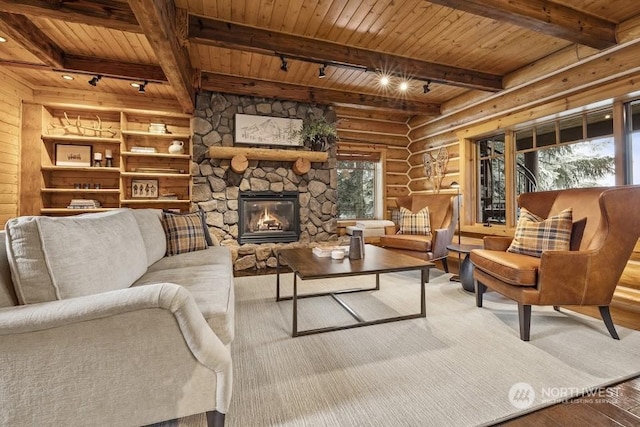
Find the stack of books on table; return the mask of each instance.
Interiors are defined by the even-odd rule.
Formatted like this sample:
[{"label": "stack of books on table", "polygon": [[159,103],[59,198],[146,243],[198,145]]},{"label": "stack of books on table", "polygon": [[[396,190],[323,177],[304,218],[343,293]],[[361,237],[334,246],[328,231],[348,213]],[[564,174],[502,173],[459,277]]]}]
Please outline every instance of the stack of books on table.
[{"label": "stack of books on table", "polygon": [[100,208],[101,206],[100,202],[96,200],[92,199],[72,199],[70,203],[67,207],[69,209],[93,209]]},{"label": "stack of books on table", "polygon": [[156,153],[157,151],[158,150],[154,147],[146,147],[138,146],[134,146],[129,150],[133,153]]},{"label": "stack of books on table", "polygon": [[330,257],[333,250],[343,250],[346,257],[349,252],[349,246],[342,246],[334,245],[332,246],[320,246],[312,248],[312,252],[315,256],[322,257]]}]

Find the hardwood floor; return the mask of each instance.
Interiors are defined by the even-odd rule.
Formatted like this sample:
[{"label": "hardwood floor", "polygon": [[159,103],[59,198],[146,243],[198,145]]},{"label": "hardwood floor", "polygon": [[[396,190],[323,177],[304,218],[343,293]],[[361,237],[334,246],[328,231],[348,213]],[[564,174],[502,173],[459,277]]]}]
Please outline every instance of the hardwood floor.
[{"label": "hardwood floor", "polygon": [[[496,426],[515,427],[583,427],[611,426],[640,427],[640,376],[633,379],[608,387],[606,392],[599,393],[600,397],[588,397],[572,399],[496,425]],[[269,274],[275,274],[275,269],[264,269],[263,270],[235,271],[235,277]]]},{"label": "hardwood floor", "polygon": [[597,396],[578,398],[551,406],[497,425],[509,427],[540,427],[605,426],[640,426],[640,376],[636,378],[607,388]]}]

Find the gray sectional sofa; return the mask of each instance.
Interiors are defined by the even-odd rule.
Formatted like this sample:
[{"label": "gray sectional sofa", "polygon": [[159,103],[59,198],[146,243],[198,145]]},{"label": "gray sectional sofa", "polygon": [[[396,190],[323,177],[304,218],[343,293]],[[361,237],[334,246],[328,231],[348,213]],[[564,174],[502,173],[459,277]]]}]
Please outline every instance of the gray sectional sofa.
[{"label": "gray sectional sofa", "polygon": [[166,257],[166,240],[161,221],[162,211],[149,209],[120,209],[103,213],[58,218],[42,217],[21,217],[10,220],[0,238],[0,425],[83,426],[139,426],[206,412],[209,425],[222,425],[231,398],[232,366],[229,348],[234,336],[234,298],[231,256],[228,248],[216,246],[203,250]]}]

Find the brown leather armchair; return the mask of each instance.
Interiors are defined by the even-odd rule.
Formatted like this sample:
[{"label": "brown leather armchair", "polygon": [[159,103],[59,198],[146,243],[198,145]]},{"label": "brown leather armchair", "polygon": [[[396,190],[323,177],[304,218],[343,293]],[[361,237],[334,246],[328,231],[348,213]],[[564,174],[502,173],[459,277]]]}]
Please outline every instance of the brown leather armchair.
[{"label": "brown leather armchair", "polygon": [[454,235],[458,219],[458,207],[456,195],[444,194],[430,194],[426,195],[420,195],[399,197],[396,199],[398,207],[404,207],[415,213],[426,206],[430,207],[429,211],[431,230],[431,236],[417,235],[397,234],[399,226],[386,231],[385,235],[380,237],[380,245],[414,257],[420,258],[428,261],[441,260],[444,270],[448,273],[447,258],[448,254],[447,245],[450,244]]},{"label": "brown leather armchair", "polygon": [[640,234],[640,186],[623,186],[617,187],[575,189],[521,194],[518,200],[518,204],[544,219],[568,208],[573,208],[572,251],[543,251],[541,258],[516,253],[506,252],[512,239],[499,237],[484,237],[484,248],[471,251],[471,260],[475,266],[473,276],[476,282],[476,305],[482,308],[483,294],[488,287],[517,302],[518,306],[521,339],[529,342],[530,334],[531,305],[552,305],[557,312],[560,305],[585,305],[598,306],[606,327],[614,339],[619,339],[610,315],[609,306],[615,289]]}]

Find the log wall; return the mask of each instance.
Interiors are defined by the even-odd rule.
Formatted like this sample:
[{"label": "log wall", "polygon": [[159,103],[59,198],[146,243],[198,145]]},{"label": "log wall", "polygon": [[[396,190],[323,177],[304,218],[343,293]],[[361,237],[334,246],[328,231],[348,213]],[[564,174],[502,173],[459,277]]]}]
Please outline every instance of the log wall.
[{"label": "log wall", "polygon": [[32,90],[16,76],[9,72],[3,71],[0,75],[0,205],[0,227],[4,227],[8,219],[17,216],[19,211],[19,198],[20,181],[19,177],[20,165],[20,147],[22,112],[22,100],[30,100],[32,96]]},{"label": "log wall", "polygon": [[396,206],[395,199],[400,196],[409,195],[409,184],[410,180],[409,173],[410,169],[408,161],[409,153],[408,147],[409,141],[407,134],[409,130],[407,123],[409,117],[403,114],[372,111],[340,107],[336,107],[338,122],[339,145],[343,148],[350,148],[368,151],[384,151],[384,178],[385,198],[384,202],[385,208],[385,217],[390,219],[390,210]]}]

